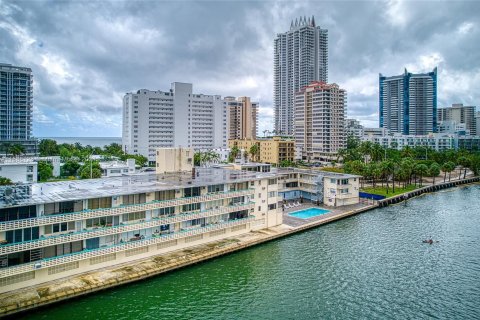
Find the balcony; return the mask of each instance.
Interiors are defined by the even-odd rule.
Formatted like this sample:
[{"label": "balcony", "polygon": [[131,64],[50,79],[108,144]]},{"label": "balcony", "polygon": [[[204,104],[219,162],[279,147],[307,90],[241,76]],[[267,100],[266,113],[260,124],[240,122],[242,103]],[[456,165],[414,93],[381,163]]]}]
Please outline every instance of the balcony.
[{"label": "balcony", "polygon": [[111,208],[107,208],[91,210],[88,209],[78,212],[48,216],[42,216],[37,218],[33,218],[10,221],[0,223],[0,231],[5,231],[37,226],[73,221],[82,220],[107,216],[118,215],[133,212],[151,210],[188,204],[211,201],[250,195],[254,193],[254,189],[245,189],[243,190],[233,191],[212,193],[200,196],[172,199],[173,200],[154,201],[142,204],[138,204],[122,206]]},{"label": "balcony", "polygon": [[13,275],[54,266],[66,263],[73,262],[95,257],[137,248],[160,243],[172,240],[179,239],[191,236],[203,234],[218,230],[240,225],[247,224],[255,220],[254,216],[215,224],[208,225],[194,229],[175,232],[169,234],[154,236],[138,240],[116,244],[111,246],[94,249],[86,250],[57,257],[48,258],[16,266],[8,267],[0,270],[0,278]]},{"label": "balcony", "polygon": [[168,224],[214,216],[242,210],[248,210],[254,208],[254,202],[240,204],[222,207],[201,212],[196,212],[184,213],[172,216],[151,219],[151,220],[128,224],[122,224],[117,226],[105,227],[98,229],[93,229],[69,233],[32,240],[19,243],[8,244],[0,246],[0,254],[6,254],[45,247],[58,244],[82,240],[97,237],[144,229],[157,227]]}]

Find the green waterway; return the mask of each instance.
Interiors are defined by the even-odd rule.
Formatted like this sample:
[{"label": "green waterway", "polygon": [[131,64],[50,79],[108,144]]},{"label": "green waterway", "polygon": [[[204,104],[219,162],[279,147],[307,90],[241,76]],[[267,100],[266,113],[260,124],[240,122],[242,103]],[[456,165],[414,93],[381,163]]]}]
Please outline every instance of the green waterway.
[{"label": "green waterway", "polygon": [[[44,319],[293,319],[480,319],[480,185],[454,189],[409,200],[408,204],[378,209],[279,240],[150,279],[31,312],[15,318]],[[421,242],[430,236],[439,242],[429,245]]]}]

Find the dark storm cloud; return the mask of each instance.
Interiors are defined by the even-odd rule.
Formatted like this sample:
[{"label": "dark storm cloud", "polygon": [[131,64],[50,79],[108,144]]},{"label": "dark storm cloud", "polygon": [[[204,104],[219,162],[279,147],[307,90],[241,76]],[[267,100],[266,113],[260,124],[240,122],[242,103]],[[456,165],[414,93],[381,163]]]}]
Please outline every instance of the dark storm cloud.
[{"label": "dark storm cloud", "polygon": [[0,61],[32,67],[35,79],[35,134],[40,135],[121,135],[121,100],[124,93],[142,88],[168,90],[172,81],[193,82],[195,92],[238,96],[248,95],[261,104],[259,134],[266,128],[272,128],[273,59],[273,40],[276,34],[288,30],[291,20],[304,15],[315,15],[316,23],[329,30],[329,79],[348,91],[348,113],[368,125],[376,125],[378,102],[378,72],[388,75],[401,74],[405,66],[412,72],[427,71],[439,65],[439,105],[444,106],[456,102],[477,105],[480,99],[480,54],[478,42],[480,37],[479,2],[405,2],[401,1],[335,2],[284,2],[262,1],[196,2],[134,1],[116,2],[78,1],[0,1]]}]

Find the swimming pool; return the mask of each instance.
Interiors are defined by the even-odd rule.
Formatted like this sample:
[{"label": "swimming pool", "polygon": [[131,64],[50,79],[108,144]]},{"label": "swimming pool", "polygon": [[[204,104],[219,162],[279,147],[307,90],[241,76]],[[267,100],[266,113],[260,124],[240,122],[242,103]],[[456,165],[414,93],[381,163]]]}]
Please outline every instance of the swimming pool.
[{"label": "swimming pool", "polygon": [[310,209],[306,209],[289,213],[289,215],[294,217],[304,219],[308,219],[317,216],[325,214],[331,212],[328,210],[316,208],[308,208]]}]

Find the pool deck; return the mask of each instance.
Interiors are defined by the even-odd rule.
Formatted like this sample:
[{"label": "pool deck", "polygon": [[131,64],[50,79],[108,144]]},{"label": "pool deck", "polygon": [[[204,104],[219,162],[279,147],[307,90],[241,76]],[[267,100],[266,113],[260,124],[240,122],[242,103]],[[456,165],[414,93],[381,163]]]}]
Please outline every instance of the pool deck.
[{"label": "pool deck", "polygon": [[[311,224],[316,222],[327,221],[341,214],[349,212],[353,212],[357,210],[371,206],[372,202],[368,203],[361,203],[353,205],[348,206],[338,207],[318,206],[312,203],[305,203],[293,208],[285,209],[283,213],[283,224],[291,227],[296,228]],[[289,215],[291,213],[309,208],[316,208],[320,209],[329,210],[330,212],[322,214],[306,219],[294,217]]]}]

